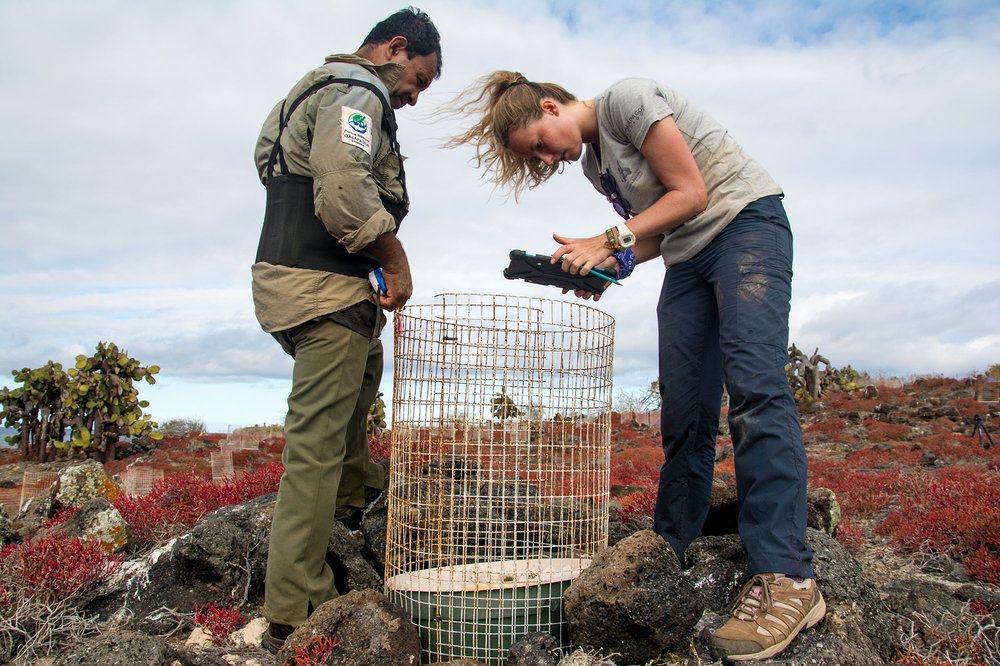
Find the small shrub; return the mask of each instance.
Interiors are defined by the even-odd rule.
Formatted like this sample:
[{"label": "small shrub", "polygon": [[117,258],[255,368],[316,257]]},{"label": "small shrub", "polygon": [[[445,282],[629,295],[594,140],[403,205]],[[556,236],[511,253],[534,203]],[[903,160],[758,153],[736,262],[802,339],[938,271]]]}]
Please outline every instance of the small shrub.
[{"label": "small shrub", "polygon": [[524,414],[523,410],[518,407],[512,397],[507,394],[505,385],[498,394],[496,393],[490,403],[492,416],[499,421],[515,418]]},{"label": "small shrub", "polygon": [[156,543],[163,542],[182,533],[204,515],[216,507],[216,488],[209,478],[189,472],[171,475],[155,483],[149,494],[142,496],[123,496],[114,504],[130,527],[133,537],[141,541]]},{"label": "small shrub", "polygon": [[77,513],[78,509],[77,507],[67,507],[59,506],[52,518],[46,519],[43,523],[43,529],[47,530],[65,524]]},{"label": "small shrub", "polygon": [[239,609],[228,606],[221,607],[213,602],[202,606],[194,605],[195,624],[204,629],[211,635],[213,644],[220,646],[224,644],[231,633],[247,622],[247,618],[242,615]]},{"label": "small shrub", "polygon": [[166,421],[159,425],[158,429],[164,436],[181,437],[194,434],[199,434],[205,432],[205,425],[203,421],[196,419],[191,419],[175,418]]},{"label": "small shrub", "polygon": [[111,576],[121,565],[121,557],[106,554],[99,540],[84,540],[53,533],[19,544],[11,544],[0,550],[0,571],[6,586],[5,597],[21,595],[33,597],[45,602],[53,602],[70,599]]},{"label": "small shrub", "polygon": [[995,543],[990,546],[984,544],[979,546],[978,550],[966,559],[963,563],[969,575],[973,578],[995,584],[1000,584],[1000,551]]},{"label": "small shrub", "polygon": [[642,446],[629,448],[614,454],[612,458],[610,480],[612,484],[624,485],[655,486],[658,482],[660,466],[664,460],[661,447]]},{"label": "small shrub", "polygon": [[849,453],[844,460],[844,465],[849,465],[852,470],[863,470],[882,469],[905,466],[905,464],[919,464],[921,456],[921,451],[908,444],[897,442],[882,443],[877,446],[871,446]]},{"label": "small shrub", "polygon": [[[976,666],[990,666],[1000,663],[1000,632],[990,613],[983,613],[991,607],[975,600],[956,615],[945,611],[936,626],[924,628],[926,635],[917,638],[904,636],[905,650],[894,663],[899,666],[949,666],[953,665]],[[997,605],[993,603],[994,611]]]},{"label": "small shrub", "polygon": [[867,542],[865,531],[863,528],[850,520],[845,518],[841,522],[837,529],[836,536],[836,540],[854,553],[858,553],[862,551]]},{"label": "small shrub", "polygon": [[866,397],[863,391],[852,391],[840,393],[833,392],[822,395],[823,410],[829,413],[844,413],[867,414],[872,412],[877,404],[881,403],[885,398]]},{"label": "small shrub", "polygon": [[735,478],[735,456],[730,456],[715,462],[714,474],[715,478],[728,481]]},{"label": "small shrub", "polygon": [[986,472],[981,467],[954,465],[923,477],[923,481],[901,498],[900,506],[889,513],[875,529],[880,533],[890,537],[894,547],[903,552],[915,552],[927,548],[954,556],[963,561],[969,574],[980,580],[995,584],[1000,583],[1000,487],[998,475]]},{"label": "small shrub", "polygon": [[288,661],[296,666],[323,666],[335,648],[339,647],[339,639],[335,635],[332,639],[326,636],[322,636],[305,648],[298,646],[294,647],[294,653]]},{"label": "small shrub", "polygon": [[617,516],[620,521],[625,522],[634,519],[653,515],[655,508],[657,493],[657,489],[654,488],[626,495],[620,499],[620,505],[617,511]]},{"label": "small shrub", "polygon": [[282,435],[263,439],[260,444],[260,453],[281,458],[286,441]]},{"label": "small shrub", "polygon": [[142,496],[122,496],[114,504],[131,528],[133,537],[141,541],[159,543],[183,533],[206,514],[223,506],[238,504],[268,493],[277,491],[283,469],[280,463],[275,462],[228,480],[221,484],[215,484],[207,474],[197,474],[188,472],[171,475],[156,483],[149,494]]},{"label": "small shrub", "polygon": [[262,466],[256,469],[226,480],[218,486],[216,501],[219,505],[214,508],[242,503],[268,493],[277,492],[284,469],[281,463],[276,461]]},{"label": "small shrub", "polygon": [[853,464],[828,465],[820,472],[813,463],[811,486],[816,487],[825,487],[834,491],[845,515],[856,517],[874,517],[880,515],[892,506],[897,500],[904,481],[901,471],[897,469],[876,470],[868,472],[854,471]]},{"label": "small shrub", "polygon": [[977,415],[981,416],[985,413],[984,404],[978,400],[972,397],[962,397],[949,401],[949,404],[955,407],[958,411],[960,418],[971,420]]},{"label": "small shrub", "polygon": [[904,441],[907,439],[911,431],[908,426],[901,424],[889,423],[872,419],[864,419],[864,425],[868,432],[869,440],[873,442]]},{"label": "small shrub", "polygon": [[391,437],[389,431],[381,431],[383,432],[372,433],[368,435],[368,443],[370,451],[370,460],[373,462],[380,462],[389,458],[391,453],[390,444]]},{"label": "small shrub", "polygon": [[366,422],[366,431],[368,435],[382,434],[386,428],[386,406],[383,397],[383,393],[379,391],[369,409]]},{"label": "small shrub", "polygon": [[929,450],[933,452],[940,458],[950,463],[978,463],[984,459],[991,457],[988,452],[984,453],[976,441],[955,433],[948,432],[926,435],[912,440],[912,445],[923,450]]},{"label": "small shrub", "polygon": [[88,591],[117,572],[121,565],[121,557],[106,554],[100,542],[96,540],[86,541],[53,533],[18,544],[10,544],[0,551],[0,663],[38,663],[39,658],[54,651],[57,647],[80,640],[83,636],[94,631],[95,621],[83,616],[76,607]]},{"label": "small shrub", "polygon": [[228,439],[232,440],[236,439],[241,441],[248,440],[262,442],[269,439],[283,437],[284,429],[282,425],[276,423],[274,424],[255,425],[251,426],[236,428],[230,434]]},{"label": "small shrub", "polygon": [[819,439],[826,441],[836,438],[841,441],[840,437],[847,428],[847,424],[844,419],[836,417],[828,417],[817,421],[803,428],[803,432],[807,439]]},{"label": "small shrub", "polygon": [[624,461],[626,462],[613,464],[610,476],[610,482],[613,485],[628,486],[648,486],[655,483],[647,469],[642,469],[638,467],[631,461]]},{"label": "small shrub", "polygon": [[972,613],[978,617],[986,617],[999,610],[1000,610],[1000,600],[993,601],[992,603],[976,598],[969,602],[969,608]]}]

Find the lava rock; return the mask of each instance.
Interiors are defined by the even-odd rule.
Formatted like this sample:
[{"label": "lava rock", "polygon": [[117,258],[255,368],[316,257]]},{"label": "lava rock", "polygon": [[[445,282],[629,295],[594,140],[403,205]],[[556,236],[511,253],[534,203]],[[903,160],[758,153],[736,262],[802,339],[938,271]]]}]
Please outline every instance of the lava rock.
[{"label": "lava rock", "polygon": [[336,663],[345,666],[410,666],[419,662],[421,647],[419,632],[402,609],[389,601],[384,595],[373,590],[364,590],[349,593],[321,604],[305,622],[289,635],[277,656],[277,664],[286,664],[295,654],[296,647],[308,650],[321,637],[337,638]]},{"label": "lava rock", "polygon": [[701,599],[688,578],[682,574],[679,562],[668,544],[658,535],[650,531],[640,531],[599,553],[591,565],[573,581],[564,594],[564,609],[573,643],[581,647],[619,653],[622,663],[644,663],[669,649],[684,648],[690,641],[692,630],[702,613]]}]

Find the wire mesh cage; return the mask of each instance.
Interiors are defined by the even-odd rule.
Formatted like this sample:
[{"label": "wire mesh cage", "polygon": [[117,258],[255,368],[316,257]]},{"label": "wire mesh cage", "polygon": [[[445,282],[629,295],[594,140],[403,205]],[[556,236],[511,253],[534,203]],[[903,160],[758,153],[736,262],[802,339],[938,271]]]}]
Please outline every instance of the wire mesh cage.
[{"label": "wire mesh cage", "polygon": [[421,633],[423,664],[462,658],[478,659],[489,664],[505,663],[507,649],[524,634],[540,631],[554,635],[562,648],[570,646],[561,610],[563,591],[607,543],[610,451],[610,431],[614,321],[610,315],[581,303],[526,297],[470,294],[441,294],[438,303],[408,306],[396,314],[391,468],[386,565],[386,595],[408,610]]},{"label": "wire mesh cage", "polygon": [[975,400],[986,403],[995,403],[1000,402],[1000,379],[991,375],[978,375],[975,379]]}]

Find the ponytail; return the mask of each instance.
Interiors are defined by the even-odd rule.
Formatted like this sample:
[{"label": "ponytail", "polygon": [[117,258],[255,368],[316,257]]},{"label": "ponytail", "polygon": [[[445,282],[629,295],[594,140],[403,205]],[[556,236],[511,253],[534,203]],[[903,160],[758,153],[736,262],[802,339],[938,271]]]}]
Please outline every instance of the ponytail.
[{"label": "ponytail", "polygon": [[484,177],[497,186],[511,191],[517,199],[524,190],[536,187],[558,172],[558,165],[547,165],[536,157],[527,158],[519,157],[508,149],[509,132],[526,126],[542,117],[541,102],[547,98],[563,104],[577,100],[573,95],[557,84],[532,82],[517,72],[499,70],[478,79],[441,111],[446,115],[463,116],[479,116],[478,122],[464,132],[448,140],[443,147],[452,148],[466,144],[474,145],[476,152],[474,160],[476,168],[485,167]]}]

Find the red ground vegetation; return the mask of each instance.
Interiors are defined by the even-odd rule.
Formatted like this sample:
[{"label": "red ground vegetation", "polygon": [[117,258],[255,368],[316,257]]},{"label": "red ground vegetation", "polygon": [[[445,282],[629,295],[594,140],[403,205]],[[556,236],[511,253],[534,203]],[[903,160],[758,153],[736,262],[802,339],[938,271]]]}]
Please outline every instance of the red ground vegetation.
[{"label": "red ground vegetation", "polygon": [[306,647],[294,646],[294,654],[289,657],[288,663],[297,666],[322,666],[327,663],[329,657],[333,650],[339,647],[339,639],[336,635],[332,638],[325,636],[320,636]]},{"label": "red ground vegetation", "polygon": [[[1000,448],[983,449],[971,434],[974,417],[980,416],[992,432],[997,421],[987,405],[972,398],[972,386],[965,380],[934,378],[917,380],[901,388],[880,388],[877,397],[860,391],[827,394],[800,415],[809,463],[811,487],[828,487],[837,494],[844,521],[837,537],[847,546],[859,550],[880,539],[901,553],[930,550],[943,552],[963,562],[973,578],[1000,583]],[[121,497],[115,502],[139,539],[154,542],[182,533],[208,511],[276,490],[281,473],[280,456],[285,441],[277,436],[262,441],[258,451],[234,451],[234,467],[250,471],[221,484],[211,483],[208,451],[217,449],[224,435],[200,435],[184,437],[166,437],[157,449],[146,455],[146,464],[166,470],[165,480],[148,495]],[[635,492],[618,500],[618,512],[624,517],[651,513],[662,455],[658,416],[612,415],[611,484]],[[722,410],[716,477],[732,481],[734,457],[724,451],[730,444]],[[372,458],[379,461],[389,455],[389,436],[372,438]],[[53,518],[52,525],[69,518],[67,513]],[[135,460],[111,463],[123,468]]]},{"label": "red ground vegetation", "polygon": [[[882,541],[900,553],[941,552],[963,563],[973,579],[1000,584],[1000,447],[984,449],[977,438],[971,438],[974,418],[979,415],[993,434],[997,407],[974,400],[969,381],[930,377],[899,388],[880,388],[877,397],[864,397],[863,391],[827,394],[800,415],[809,463],[810,487],[827,487],[836,493],[844,517],[836,538],[856,552]],[[659,442],[646,431],[637,434],[636,442],[626,441],[633,432],[625,425],[613,435],[612,483],[655,486],[656,473],[663,460]],[[649,489],[620,498],[618,512],[623,519],[653,512]],[[724,456],[716,462],[716,479],[733,479],[733,457]]]},{"label": "red ground vegetation", "polygon": [[622,521],[626,521],[643,516],[649,516],[653,514],[657,493],[655,487],[645,490],[633,493],[626,496],[621,499],[617,511],[618,519]]},{"label": "red ground vegetation", "polygon": [[183,472],[171,475],[156,483],[150,493],[143,495],[124,495],[115,502],[116,507],[131,527],[134,538],[154,543],[166,540],[182,533],[192,526],[204,515],[220,507],[242,503],[264,494],[277,491],[283,469],[279,462],[271,462],[255,470],[218,483],[213,482],[210,475],[203,472]]},{"label": "red ground vegetation", "polygon": [[249,619],[241,614],[240,609],[229,606],[219,606],[213,602],[206,605],[194,605],[194,621],[196,625],[206,630],[211,636],[214,645],[224,645],[231,633],[246,623]]},{"label": "red ground vegetation", "polygon": [[899,505],[888,512],[875,528],[876,532],[888,537],[892,545],[902,552],[932,551],[945,553],[964,563],[970,575],[990,583],[1000,584],[1000,488],[997,477],[977,465],[955,465],[920,474],[914,473],[900,494]]},{"label": "red ground vegetation", "polygon": [[99,541],[86,541],[56,533],[50,533],[19,544],[8,544],[0,552],[0,607],[14,603],[20,598],[29,597],[48,603],[55,602],[69,598],[111,576],[120,567],[122,557],[107,554]]},{"label": "red ground vegetation", "polygon": [[[854,412],[871,413],[880,401],[880,399],[866,398],[856,392],[825,394],[813,411],[831,414],[846,412]],[[880,393],[881,398],[890,399],[891,393],[886,394]]]},{"label": "red ground vegetation", "polygon": [[388,433],[374,433],[369,436],[369,441],[370,457],[372,461],[377,462],[388,459],[390,454],[390,437]]},{"label": "red ground vegetation", "polygon": [[612,455],[611,474],[611,481],[612,485],[656,487],[658,479],[659,469],[663,461],[663,454],[660,446],[637,446],[632,448],[628,448]]},{"label": "red ground vegetation", "polygon": [[905,441],[910,434],[911,430],[907,425],[881,421],[871,418],[866,418],[863,422],[863,427],[867,430],[868,436],[868,441],[874,442]]},{"label": "red ground vegetation", "polygon": [[[970,382],[944,378],[919,379],[902,388],[880,388],[876,398],[861,391],[825,395],[800,413],[809,465],[810,486],[834,490],[843,515],[836,538],[857,554],[875,544],[884,544],[901,554],[942,553],[963,564],[972,579],[1000,585],[1000,447],[985,449],[971,431],[978,415],[997,441],[998,408],[974,400]],[[234,468],[249,470],[219,484],[211,481],[209,451],[218,450],[224,435],[166,437],[157,449],[144,455],[144,464],[165,470],[165,477],[147,496],[121,496],[114,502],[138,540],[156,544],[182,533],[208,512],[277,490],[282,472],[280,457],[285,441],[278,436],[262,440],[257,451],[233,451]],[[116,572],[122,558],[107,555],[99,544],[51,533],[0,549],[0,610],[9,613],[16,601],[35,594],[42,600],[70,598]],[[658,473],[663,460],[658,419],[614,415],[612,421],[611,484],[633,492],[617,499],[616,514],[621,521],[653,514]],[[981,664],[982,646],[973,632],[957,631],[941,637],[940,652],[967,659],[960,663]],[[231,608],[196,607],[196,622],[223,637],[245,620]],[[734,464],[722,410],[715,478],[732,485]],[[324,662],[338,644],[329,640],[299,651],[290,659],[300,665]],[[896,663],[906,666],[940,666],[955,661],[907,652]],[[371,440],[372,458],[377,461],[389,456],[389,436]],[[987,617],[999,609],[973,599],[969,611]],[[121,474],[136,457],[106,465],[108,474]],[[62,511],[45,524],[50,528],[69,520],[73,511]],[[0,464],[17,462],[16,453],[0,450]]]},{"label": "red ground vegetation", "polygon": [[[830,441],[834,440],[843,441],[843,437],[847,433],[848,425],[845,419],[835,416],[822,418],[808,425],[803,427],[803,433],[805,437],[814,441]],[[855,442],[857,438],[852,436]]]}]

